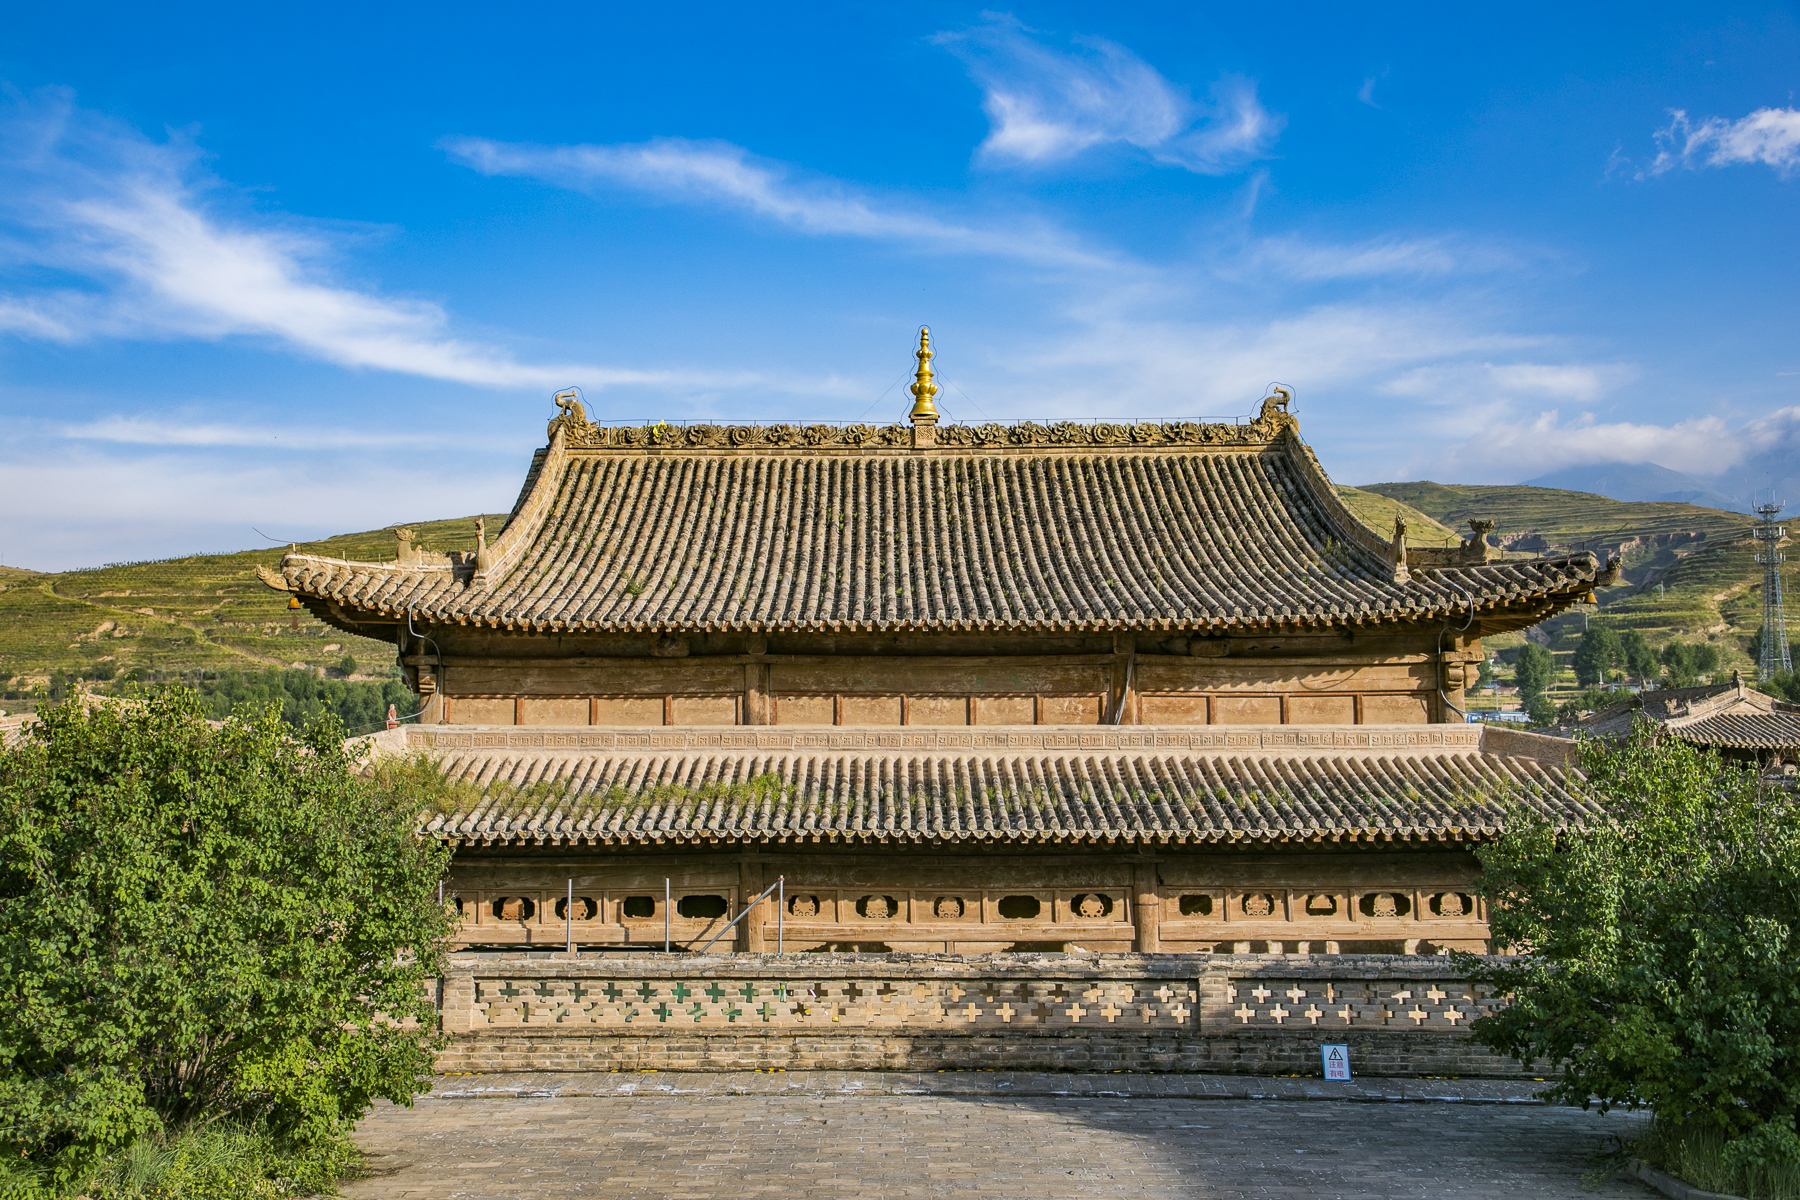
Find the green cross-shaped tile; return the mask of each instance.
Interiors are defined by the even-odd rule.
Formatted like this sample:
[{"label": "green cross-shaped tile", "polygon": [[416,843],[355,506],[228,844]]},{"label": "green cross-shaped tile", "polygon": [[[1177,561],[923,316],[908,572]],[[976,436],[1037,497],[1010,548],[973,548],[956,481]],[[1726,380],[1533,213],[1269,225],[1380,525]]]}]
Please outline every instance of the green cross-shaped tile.
[{"label": "green cross-shaped tile", "polygon": [[704,1003],[696,1002],[689,1011],[689,1014],[696,1023],[702,1019],[705,1007]]},{"label": "green cross-shaped tile", "polygon": [[591,994],[590,990],[583,987],[578,980],[571,984],[570,991],[571,999],[578,1004],[582,1002],[587,995]]},{"label": "green cross-shaped tile", "polygon": [[679,1002],[685,1002],[686,998],[693,993],[688,989],[684,982],[677,982],[672,990],[672,996]]},{"label": "green cross-shaped tile", "polygon": [[742,1010],[734,1005],[729,1005],[724,1009],[724,1013],[730,1022],[735,1023],[736,1017],[742,1013]]},{"label": "green cross-shaped tile", "polygon": [[655,997],[657,993],[656,989],[647,982],[645,982],[635,991],[643,1000],[647,1001]]},{"label": "green cross-shaped tile", "polygon": [[665,1023],[672,1012],[666,1002],[658,1005],[651,1010],[658,1018],[660,1022]]},{"label": "green cross-shaped tile", "polygon": [[754,1001],[757,994],[754,983],[745,983],[741,988],[737,989],[738,993],[744,997],[747,1001]]},{"label": "green cross-shaped tile", "polygon": [[769,1022],[774,1014],[775,1010],[766,1002],[765,1002],[756,1010],[766,1024]]},{"label": "green cross-shaped tile", "polygon": [[713,981],[703,992],[707,996],[715,1003],[719,1002],[725,994],[724,989],[719,985],[717,981]]},{"label": "green cross-shaped tile", "polygon": [[522,994],[514,985],[512,981],[507,980],[499,990],[500,994],[510,1000],[515,998]]},{"label": "green cross-shaped tile", "polygon": [[553,994],[553,990],[550,981],[544,980],[539,983],[533,990],[536,995],[543,999],[549,999]]},{"label": "green cross-shaped tile", "polygon": [[616,981],[609,980],[602,994],[604,995],[609,1002],[615,1002],[625,993],[617,987]]}]

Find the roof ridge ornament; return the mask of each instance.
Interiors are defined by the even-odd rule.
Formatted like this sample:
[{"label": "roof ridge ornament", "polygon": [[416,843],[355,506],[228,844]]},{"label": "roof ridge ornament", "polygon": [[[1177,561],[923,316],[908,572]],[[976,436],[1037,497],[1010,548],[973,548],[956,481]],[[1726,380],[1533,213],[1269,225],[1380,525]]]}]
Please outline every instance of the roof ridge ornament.
[{"label": "roof ridge ornament", "polygon": [[909,390],[916,400],[909,414],[912,426],[935,426],[940,419],[932,401],[940,389],[934,380],[930,364],[935,355],[930,346],[929,328],[922,326],[919,335],[919,347],[914,356],[918,362],[915,380]]}]

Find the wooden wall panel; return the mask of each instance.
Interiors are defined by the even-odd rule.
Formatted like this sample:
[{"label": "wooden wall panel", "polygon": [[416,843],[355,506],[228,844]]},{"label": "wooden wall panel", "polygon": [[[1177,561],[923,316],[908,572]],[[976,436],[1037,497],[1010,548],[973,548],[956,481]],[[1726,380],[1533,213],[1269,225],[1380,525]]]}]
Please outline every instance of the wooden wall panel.
[{"label": "wooden wall panel", "polygon": [[1236,724],[1281,724],[1281,700],[1279,696],[1269,695],[1252,696],[1230,695],[1215,697],[1212,705],[1213,723],[1225,725]]},{"label": "wooden wall panel", "polygon": [[563,698],[521,697],[518,702],[518,724],[534,726],[553,726],[588,725],[590,716],[588,699],[582,698]]},{"label": "wooden wall panel", "polygon": [[1411,691],[1433,684],[1436,667],[1430,663],[1392,663],[1357,666],[1341,666],[1318,663],[1284,663],[1279,660],[1245,661],[1210,659],[1186,659],[1164,656],[1139,656],[1135,668],[1134,687],[1141,692],[1220,691],[1297,691],[1327,687],[1334,692],[1379,691]]},{"label": "wooden wall panel", "polygon": [[446,691],[456,694],[488,694],[586,696],[598,694],[739,693],[744,687],[743,667],[735,663],[685,659],[617,659],[609,660],[566,660],[558,662],[520,660],[514,665],[459,664],[452,660],[446,664]]},{"label": "wooden wall panel", "polygon": [[771,690],[788,693],[861,693],[962,695],[988,693],[1104,693],[1110,679],[1110,666],[1095,664],[1070,664],[1038,659],[964,658],[847,658],[840,661],[776,662],[769,664]]},{"label": "wooden wall panel", "polygon": [[460,697],[451,697],[448,717],[449,723],[465,725],[513,725],[515,717],[515,702],[513,698],[480,698]]},{"label": "wooden wall panel", "polygon": [[838,723],[847,726],[899,726],[902,722],[902,707],[900,695],[871,696],[851,694],[838,697]]},{"label": "wooden wall panel", "polygon": [[976,699],[974,723],[978,725],[1030,725],[1036,723],[1036,705],[1034,696],[981,696]]},{"label": "wooden wall panel", "polygon": [[670,723],[679,726],[701,726],[734,725],[739,723],[738,705],[739,697],[734,695],[706,696],[686,696],[679,695],[671,697],[669,708]]},{"label": "wooden wall panel", "polygon": [[830,695],[808,695],[776,694],[771,698],[774,710],[773,723],[779,725],[829,725],[835,722],[835,698]]},{"label": "wooden wall panel", "polygon": [[950,725],[968,725],[968,699],[961,696],[907,696],[907,724],[917,726]]},{"label": "wooden wall panel", "polygon": [[1207,697],[1203,695],[1175,694],[1139,694],[1139,723],[1149,725],[1203,725],[1209,723],[1209,709]]},{"label": "wooden wall panel", "polygon": [[1291,724],[1354,724],[1356,705],[1354,695],[1314,695],[1300,694],[1289,696],[1287,700],[1287,722]]},{"label": "wooden wall panel", "polygon": [[1430,718],[1429,700],[1427,696],[1415,695],[1366,695],[1363,700],[1363,724],[1401,724],[1428,723]]},{"label": "wooden wall panel", "polygon": [[1076,696],[1058,696],[1046,695],[1039,698],[1039,723],[1047,725],[1090,725],[1099,723],[1103,698],[1098,695]]},{"label": "wooden wall panel", "polygon": [[604,726],[661,726],[664,721],[664,702],[661,696],[637,696],[609,697],[603,696],[593,699],[594,724]]}]

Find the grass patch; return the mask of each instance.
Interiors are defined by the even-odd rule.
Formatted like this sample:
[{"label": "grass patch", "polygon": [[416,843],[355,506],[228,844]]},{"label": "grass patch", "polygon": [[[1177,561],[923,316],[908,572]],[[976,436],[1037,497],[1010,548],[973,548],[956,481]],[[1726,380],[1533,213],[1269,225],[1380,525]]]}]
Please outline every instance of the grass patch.
[{"label": "grass patch", "polygon": [[79,1178],[59,1182],[27,1160],[0,1158],[0,1200],[216,1200],[262,1200],[335,1194],[337,1181],[354,1175],[361,1162],[361,1153],[346,1138],[302,1154],[280,1149],[269,1137],[252,1130],[216,1125],[192,1128],[169,1137],[145,1137],[105,1157]]},{"label": "grass patch", "polygon": [[1734,1167],[1727,1162],[1724,1136],[1713,1130],[1680,1127],[1656,1119],[1647,1134],[1626,1146],[1626,1153],[1700,1190],[1731,1194],[1751,1200],[1800,1200],[1800,1163],[1760,1167]]}]

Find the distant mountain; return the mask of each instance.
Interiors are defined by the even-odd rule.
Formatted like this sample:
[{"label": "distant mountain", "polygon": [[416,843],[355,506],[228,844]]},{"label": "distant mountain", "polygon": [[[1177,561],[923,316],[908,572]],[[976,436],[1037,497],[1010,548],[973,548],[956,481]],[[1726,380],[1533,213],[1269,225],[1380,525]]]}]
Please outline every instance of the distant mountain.
[{"label": "distant mountain", "polygon": [[1651,463],[1632,464],[1602,463],[1571,466],[1524,482],[1526,486],[1590,493],[1625,502],[1662,502],[1685,503],[1731,511],[1749,511],[1746,503],[1716,489],[1703,480]]}]

